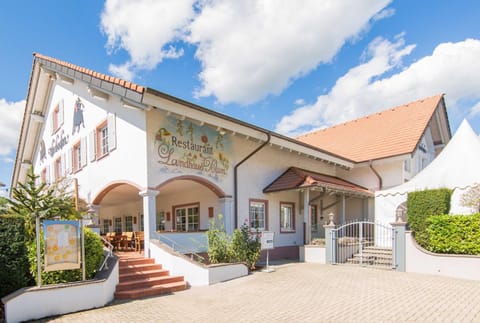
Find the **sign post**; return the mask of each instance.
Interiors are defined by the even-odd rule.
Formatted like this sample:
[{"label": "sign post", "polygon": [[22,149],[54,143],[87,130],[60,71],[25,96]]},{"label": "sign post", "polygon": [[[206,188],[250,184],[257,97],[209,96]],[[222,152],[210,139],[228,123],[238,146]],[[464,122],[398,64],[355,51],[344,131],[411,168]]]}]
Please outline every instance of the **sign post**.
[{"label": "sign post", "polygon": [[269,250],[274,248],[274,232],[267,231],[263,231],[265,232],[262,232],[261,241],[261,249],[263,250],[267,250],[266,264],[266,268],[261,271],[263,272],[273,272],[274,270],[270,268],[269,267]]}]

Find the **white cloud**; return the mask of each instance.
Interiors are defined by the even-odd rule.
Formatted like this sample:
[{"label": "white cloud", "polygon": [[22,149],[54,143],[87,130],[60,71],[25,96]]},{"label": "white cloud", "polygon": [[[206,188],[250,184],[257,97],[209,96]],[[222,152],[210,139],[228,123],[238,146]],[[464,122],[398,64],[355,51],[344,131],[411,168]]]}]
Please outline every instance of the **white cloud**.
[{"label": "white cloud", "polygon": [[294,80],[308,73],[320,64],[330,62],[347,40],[355,38],[365,30],[374,16],[382,11],[391,0],[342,1],[336,0],[305,0],[301,2],[285,0],[164,0],[160,1],[150,0],[131,1],[107,0],[101,16],[101,28],[108,38],[107,47],[111,53],[121,48],[131,56],[126,63],[110,66],[110,73],[131,80],[140,69],[152,70],[165,58],[177,58],[183,54],[183,50],[172,45],[188,42],[197,46],[195,57],[201,62],[202,70],[199,76],[201,86],[196,92],[196,96],[215,96],[219,103],[251,103],[259,100],[270,94],[278,94]]},{"label": "white cloud", "polygon": [[480,101],[478,102],[472,107],[470,111],[469,116],[470,117],[480,116]]},{"label": "white cloud", "polygon": [[401,104],[425,97],[445,92],[447,106],[452,109],[461,100],[480,100],[480,65],[477,60],[480,55],[480,40],[470,39],[456,43],[444,43],[437,46],[431,55],[419,59],[414,63],[393,75],[381,77],[388,72],[392,72],[396,68],[402,67],[402,58],[410,54],[414,46],[404,44],[403,37],[398,37],[394,43],[384,39],[378,38],[371,43],[368,49],[368,58],[366,62],[351,69],[339,79],[328,94],[319,96],[314,104],[302,106],[293,111],[290,115],[284,117],[276,126],[276,131],[292,135],[297,134],[323,126],[328,126]]},{"label": "white cloud", "polygon": [[215,96],[220,103],[234,102],[245,104],[256,102],[269,94],[278,94],[283,90],[295,79],[308,73],[320,64],[330,62],[347,40],[355,37],[366,28],[371,18],[388,4],[390,0],[348,1],[322,1],[314,0],[298,2],[294,1],[258,0],[232,1],[228,0],[205,1],[201,11],[190,26],[190,35],[188,40],[199,46],[195,56],[201,61],[202,67],[200,78],[202,86],[196,93],[200,96]]},{"label": "white cloud", "polygon": [[180,39],[184,33],[183,29],[194,15],[193,4],[195,0],[137,0],[133,1],[115,0],[107,0],[101,16],[101,28],[108,38],[107,49],[111,52],[121,49],[126,50],[130,56],[130,60],[123,64],[110,66],[110,72],[123,78],[130,79],[138,69],[154,69],[164,58],[176,58],[183,55],[183,49],[174,47],[172,42]]},{"label": "white cloud", "polygon": [[381,11],[372,18],[374,22],[375,21],[376,21],[391,17],[395,14],[395,9],[391,8],[387,8]]},{"label": "white cloud", "polygon": [[298,99],[296,99],[294,103],[296,104],[294,105],[305,105],[305,103],[306,103],[304,99],[300,98]]},{"label": "white cloud", "polygon": [[17,102],[9,102],[2,98],[0,101],[0,156],[4,162],[8,162],[11,158],[7,156],[12,153],[17,147],[18,142],[18,138],[20,130],[21,122],[25,105],[25,100]]}]

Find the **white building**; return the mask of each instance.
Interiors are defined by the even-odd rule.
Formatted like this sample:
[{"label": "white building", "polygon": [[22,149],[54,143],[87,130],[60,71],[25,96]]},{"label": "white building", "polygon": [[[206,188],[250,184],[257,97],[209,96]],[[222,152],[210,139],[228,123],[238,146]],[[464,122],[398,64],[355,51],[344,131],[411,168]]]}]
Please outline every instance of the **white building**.
[{"label": "white building", "polygon": [[[77,179],[79,196],[96,210],[101,231],[144,231],[146,251],[152,238],[185,246],[186,251],[206,251],[205,233],[211,220],[220,215],[228,233],[245,223],[251,227],[275,232],[275,249],[271,257],[298,257],[298,246],[324,234],[322,226],[332,212],[336,223],[354,219],[374,219],[373,190],[397,185],[410,178],[428,163],[451,137],[443,97],[436,96],[385,112],[351,122],[367,125],[366,130],[353,130],[354,139],[334,135],[324,142],[309,139],[322,131],[295,140],[151,89],[35,53],[12,183],[12,187],[24,181],[31,164],[44,181],[53,182],[68,177]],[[363,120],[378,119],[379,124],[389,122],[388,129],[398,122],[402,131],[390,136]],[[408,137],[409,146],[397,142],[398,137],[412,133]],[[362,136],[378,144],[369,148]],[[351,154],[355,147],[359,147],[361,158]],[[387,146],[381,154],[367,154],[376,150]],[[332,128],[346,127],[349,123]]]}]

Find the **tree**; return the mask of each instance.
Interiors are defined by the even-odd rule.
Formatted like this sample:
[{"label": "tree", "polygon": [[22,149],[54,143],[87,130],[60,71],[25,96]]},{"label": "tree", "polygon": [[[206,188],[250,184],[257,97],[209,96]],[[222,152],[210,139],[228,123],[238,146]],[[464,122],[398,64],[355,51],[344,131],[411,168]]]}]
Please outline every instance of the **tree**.
[{"label": "tree", "polygon": [[8,213],[7,212],[7,208],[9,201],[8,199],[4,197],[0,197],[0,215]]},{"label": "tree", "polygon": [[461,202],[462,206],[469,207],[475,210],[477,213],[480,212],[480,185],[477,185],[470,188],[463,194],[461,198]]},{"label": "tree", "polygon": [[37,184],[39,176],[35,175],[32,167],[28,173],[26,183],[19,183],[18,186],[12,189],[12,200],[9,201],[10,206],[8,213],[22,216],[25,220],[25,228],[27,240],[31,241],[35,239],[35,221],[38,216],[44,219],[52,219],[58,217],[65,219],[76,219],[80,217],[80,213],[75,208],[75,202],[70,190],[68,190],[69,182],[59,182],[53,185],[48,185],[44,183]]}]

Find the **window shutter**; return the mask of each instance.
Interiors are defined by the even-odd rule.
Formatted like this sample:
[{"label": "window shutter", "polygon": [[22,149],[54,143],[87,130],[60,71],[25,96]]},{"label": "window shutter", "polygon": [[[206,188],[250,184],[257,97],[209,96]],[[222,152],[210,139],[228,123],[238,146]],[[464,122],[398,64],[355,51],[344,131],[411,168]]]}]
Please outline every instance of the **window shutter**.
[{"label": "window shutter", "polygon": [[62,98],[59,103],[58,120],[58,127],[60,127],[64,122],[64,102]]},{"label": "window shutter", "polygon": [[87,139],[88,138],[84,137],[81,139],[80,146],[80,153],[81,165],[79,166],[83,167],[86,166],[87,162]]},{"label": "window shutter", "polygon": [[108,117],[107,121],[108,133],[108,150],[111,151],[115,149],[116,149],[116,115],[114,114],[109,114]]},{"label": "window shutter", "polygon": [[73,162],[73,149],[71,148],[69,148],[66,154],[66,163],[65,174],[67,174],[67,175],[72,173],[73,167],[72,160]]},{"label": "window shutter", "polygon": [[60,177],[62,177],[66,176],[67,172],[66,171],[66,155],[64,152],[61,156],[61,161],[60,159],[61,166]]},{"label": "window shutter", "polygon": [[89,134],[88,143],[88,148],[90,157],[90,161],[92,161],[92,162],[96,160],[96,131],[94,130]]}]

